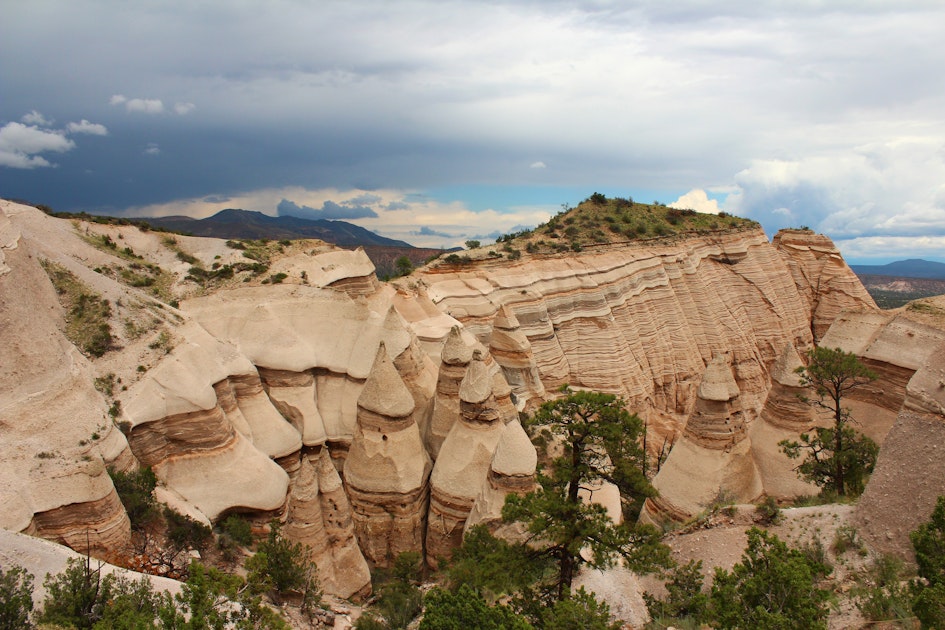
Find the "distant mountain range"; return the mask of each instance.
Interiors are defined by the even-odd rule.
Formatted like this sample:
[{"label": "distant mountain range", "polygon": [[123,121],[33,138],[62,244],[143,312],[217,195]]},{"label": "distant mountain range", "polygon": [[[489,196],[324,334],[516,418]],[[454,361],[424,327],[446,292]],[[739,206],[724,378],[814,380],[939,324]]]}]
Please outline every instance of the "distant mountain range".
[{"label": "distant mountain range", "polygon": [[307,219],[291,216],[270,216],[257,211],[237,209],[225,209],[208,218],[196,219],[184,216],[172,216],[140,219],[152,225],[178,232],[184,232],[197,236],[231,239],[286,239],[315,238],[346,248],[361,246],[379,246],[409,248],[414,247],[405,241],[386,238],[359,226],[341,220]]},{"label": "distant mountain range", "polygon": [[897,277],[927,279],[938,279],[945,280],[945,263],[936,262],[919,259],[910,259],[891,263],[884,265],[850,265],[851,269],[859,276],[864,275],[875,275]]},{"label": "distant mountain range", "polygon": [[898,308],[913,300],[931,296],[945,294],[945,264],[917,259],[911,259],[882,265],[851,265],[851,268],[878,305],[884,309]]}]

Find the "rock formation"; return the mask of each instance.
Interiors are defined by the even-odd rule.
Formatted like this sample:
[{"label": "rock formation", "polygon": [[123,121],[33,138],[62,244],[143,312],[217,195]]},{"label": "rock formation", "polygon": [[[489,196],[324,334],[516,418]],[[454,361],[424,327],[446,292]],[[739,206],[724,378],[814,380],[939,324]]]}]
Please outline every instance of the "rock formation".
[{"label": "rock formation", "polygon": [[[854,417],[861,421],[860,431],[877,430],[872,424],[874,415],[880,416],[891,400],[901,395],[903,399],[894,422],[884,437],[874,472],[856,508],[855,522],[862,537],[873,549],[912,559],[912,549],[908,534],[929,518],[938,496],[945,495],[945,338],[945,296],[918,301],[887,319],[887,324],[879,326],[859,314],[843,314],[827,332],[825,339],[844,345],[847,351],[857,351],[881,377],[859,402],[862,406],[854,409]],[[904,391],[895,388],[904,375],[907,379]],[[863,334],[857,344],[853,333],[859,329]]]},{"label": "rock formation", "polygon": [[130,541],[130,524],[106,471],[106,465],[133,466],[124,437],[108,418],[106,401],[93,386],[94,371],[89,361],[60,333],[65,315],[47,275],[40,266],[41,246],[32,238],[21,237],[17,221],[28,209],[4,202],[0,206],[0,374],[0,438],[3,456],[0,460],[0,527],[46,537],[100,557],[127,548]]},{"label": "rock formation", "polygon": [[285,516],[286,524],[284,532],[287,538],[310,548],[312,560],[318,569],[319,583],[324,590],[344,598],[368,594],[371,589],[370,573],[355,536],[351,508],[337,472],[331,462],[326,449],[317,447],[311,453],[302,455],[293,474],[289,501]]},{"label": "rock formation", "polygon": [[[458,320],[485,345],[489,345],[497,315],[502,307],[519,322],[519,329],[529,343],[543,387],[550,390],[565,383],[623,395],[630,408],[651,420],[651,428],[671,432],[683,424],[695,405],[696,391],[705,367],[715,353],[730,352],[747,422],[754,418],[767,396],[770,368],[787,342],[805,348],[813,343],[807,299],[801,297],[788,265],[796,252],[779,253],[758,229],[703,238],[696,236],[656,245],[610,246],[568,257],[536,256],[485,268],[444,266],[420,270],[416,277],[425,287],[425,295],[444,312]],[[432,327],[408,315],[413,330],[428,334]],[[853,307],[862,302],[837,295],[831,301]]]},{"label": "rock formation", "polygon": [[425,441],[432,457],[436,459],[442,445],[454,423],[460,418],[459,387],[466,373],[467,367],[472,358],[473,349],[463,339],[460,326],[453,326],[441,351],[441,363],[439,369],[436,390],[435,404],[431,423],[425,437]]},{"label": "rock formation", "polygon": [[795,280],[798,292],[806,303],[806,309],[811,315],[811,326],[815,341],[819,342],[836,317],[845,309],[876,310],[876,304],[858,279],[849,268],[836,248],[828,237],[805,230],[781,230],[773,238],[772,243],[782,255]]},{"label": "rock formation", "polygon": [[376,566],[387,567],[403,552],[421,552],[426,521],[431,463],[421,440],[419,428],[413,418],[415,407],[414,399],[388,356],[385,346],[381,343],[369,377],[358,399],[357,428],[344,468],[344,479],[353,510],[354,529],[366,558]]},{"label": "rock formation", "polygon": [[529,342],[512,310],[504,304],[497,313],[493,322],[489,344],[492,357],[501,366],[505,379],[518,399],[524,401],[532,400],[539,401],[543,400],[545,393]]},{"label": "rock formation", "polygon": [[683,521],[702,511],[718,500],[750,503],[762,494],[761,479],[752,457],[738,388],[734,379],[728,357],[721,354],[713,358],[707,367],[698,390],[694,413],[690,416],[683,435],[677,442],[652,483],[661,494],[656,498],[647,500],[644,507],[644,520],[655,521],[669,519]]},{"label": "rock formation", "polygon": [[464,525],[490,469],[491,462],[505,425],[493,393],[493,380],[477,349],[459,388],[460,414],[442,445],[431,478],[431,497],[426,539],[427,562],[435,567],[441,558],[449,558],[453,549],[461,544]]},{"label": "rock formation", "polygon": [[[786,496],[797,489],[769,485],[773,432],[799,429],[793,419],[787,348],[807,349],[817,338],[859,353],[881,376],[881,383],[852,401],[870,412],[866,430],[882,438],[905,400],[912,414],[923,415],[936,390],[914,381],[932,359],[937,327],[904,316],[878,313],[828,239],[808,232],[782,233],[770,244],[760,229],[680,235],[667,239],[590,247],[582,253],[428,267],[397,283],[379,284],[363,251],[343,252],[315,242],[229,245],[217,239],[162,235],[134,227],[55,219],[31,207],[0,201],[0,440],[0,526],[49,537],[99,554],[126,545],[130,528],[104,467],[151,466],[159,477],[159,498],[206,524],[234,510],[283,519],[291,538],[311,545],[326,589],[347,596],[370,588],[366,561],[385,567],[400,551],[421,551],[426,536],[429,558],[450,553],[466,523],[495,523],[505,493],[525,491],[533,482],[534,452],[517,420],[517,410],[538,404],[549,389],[566,384],[619,394],[662,436],[685,431],[657,480],[670,501],[661,509],[672,516],[691,513],[726,488],[749,500],[764,490]],[[86,356],[63,334],[68,316],[40,261],[57,264],[109,305],[112,341],[103,357]],[[483,353],[469,368],[473,348]]]},{"label": "rock formation", "polygon": [[465,531],[481,523],[494,529],[501,520],[501,511],[507,495],[511,493],[524,494],[536,489],[535,476],[537,464],[537,453],[519,421],[516,420],[505,425],[492,458],[488,474],[478,494],[466,520]]},{"label": "rock formation", "polygon": [[805,495],[816,495],[820,489],[798,478],[795,470],[799,462],[788,458],[781,450],[779,443],[783,440],[797,440],[799,434],[811,430],[819,420],[812,406],[800,398],[810,396],[810,392],[804,386],[796,369],[805,366],[793,344],[787,344],[771,372],[772,384],[758,420],[754,422],[749,430],[749,436],[753,457],[760,474],[765,494],[780,500]]}]

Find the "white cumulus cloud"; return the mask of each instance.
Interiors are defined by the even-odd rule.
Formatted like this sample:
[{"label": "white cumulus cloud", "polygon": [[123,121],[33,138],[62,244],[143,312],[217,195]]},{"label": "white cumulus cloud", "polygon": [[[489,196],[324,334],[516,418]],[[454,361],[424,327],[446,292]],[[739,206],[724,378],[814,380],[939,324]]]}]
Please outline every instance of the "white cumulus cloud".
[{"label": "white cumulus cloud", "polygon": [[669,204],[669,207],[680,209],[690,209],[699,212],[717,214],[720,210],[717,200],[709,199],[706,192],[701,189],[694,189],[681,196],[675,201]]},{"label": "white cumulus cloud", "polygon": [[46,117],[35,109],[21,117],[21,121],[29,125],[34,125],[44,127],[50,127],[54,122]]},{"label": "white cumulus cloud", "polygon": [[542,161],[537,161],[530,164],[530,168],[533,169],[543,169],[547,168],[547,165]]},{"label": "white cumulus cloud", "polygon": [[127,112],[133,112],[151,114],[159,114],[164,112],[164,103],[159,99],[129,98],[121,94],[116,94],[111,97],[109,101],[110,105],[115,106],[124,105]]},{"label": "white cumulus cloud", "polygon": [[186,102],[179,102],[174,105],[174,111],[179,115],[186,115],[193,111],[196,107],[194,103]]},{"label": "white cumulus cloud", "polygon": [[108,135],[108,130],[104,125],[93,123],[83,118],[79,123],[71,122],[66,125],[66,132],[74,134],[82,134],[102,136]]},{"label": "white cumulus cloud", "polygon": [[0,129],[0,165],[15,168],[28,169],[55,166],[38,154],[46,152],[56,152],[61,153],[71,150],[76,146],[74,142],[66,137],[60,132],[41,129],[33,125],[26,125],[16,122],[9,122]]},{"label": "white cumulus cloud", "polygon": [[144,150],[144,154],[149,155],[156,156],[160,154],[161,152],[160,148],[158,144],[153,142],[148,144]]}]

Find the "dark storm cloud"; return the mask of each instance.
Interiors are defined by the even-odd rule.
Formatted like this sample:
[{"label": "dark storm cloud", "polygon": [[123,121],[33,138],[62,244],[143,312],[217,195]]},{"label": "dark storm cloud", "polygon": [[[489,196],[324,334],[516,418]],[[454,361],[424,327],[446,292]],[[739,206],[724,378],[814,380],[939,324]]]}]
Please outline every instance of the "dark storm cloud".
[{"label": "dark storm cloud", "polygon": [[[443,186],[563,187],[729,191],[733,198],[721,208],[763,218],[768,229],[800,221],[841,234],[914,233],[937,224],[943,160],[935,151],[901,149],[915,140],[945,146],[945,85],[929,76],[945,62],[945,4],[924,0],[892,2],[642,2],[579,1],[415,2],[188,2],[169,0],[153,6],[107,0],[92,2],[6,2],[0,22],[0,130],[0,195],[34,199],[62,209],[109,210],[278,188],[418,191]],[[383,206],[367,191],[364,197],[308,210],[349,218],[405,208],[388,196]],[[792,165],[794,175],[769,183],[774,162]]]},{"label": "dark storm cloud", "polygon": [[365,206],[350,204],[350,202],[337,203],[329,200],[324,202],[322,208],[318,209],[307,206],[300,206],[293,202],[283,198],[277,207],[277,216],[293,216],[308,219],[336,219],[347,220],[379,217],[373,209]]}]

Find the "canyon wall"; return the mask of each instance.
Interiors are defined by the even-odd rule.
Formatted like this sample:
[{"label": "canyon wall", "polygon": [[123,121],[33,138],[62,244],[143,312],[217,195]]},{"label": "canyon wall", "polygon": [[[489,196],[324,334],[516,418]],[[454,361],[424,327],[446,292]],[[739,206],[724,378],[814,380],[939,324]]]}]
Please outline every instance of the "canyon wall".
[{"label": "canyon wall", "polygon": [[[104,467],[150,466],[160,478],[159,497],[176,509],[208,524],[238,511],[261,523],[279,518],[287,535],[309,546],[326,590],[345,597],[370,591],[369,565],[386,566],[402,551],[423,552],[431,564],[448,555],[472,523],[495,523],[504,495],[532,488],[536,459],[517,418],[563,384],[619,394],[645,419],[654,437],[673,438],[692,422],[679,445],[718,455],[719,478],[690,502],[666,483],[667,511],[690,512],[706,495],[725,489],[724,459],[738,460],[744,498],[767,489],[765,467],[755,464],[768,439],[754,436],[759,426],[777,425],[787,399],[764,416],[772,377],[788,391],[791,385],[778,361],[791,348],[795,360],[843,309],[864,310],[863,318],[875,317],[873,306],[828,240],[808,232],[792,232],[769,243],[760,229],[692,235],[563,255],[524,255],[518,260],[485,259],[458,266],[441,261],[393,284],[379,284],[363,252],[339,252],[306,242],[272,250],[267,276],[248,271],[219,286],[196,286],[186,255],[208,268],[245,265],[243,254],[218,240],[162,236],[130,226],[105,226],[54,219],[24,206],[3,202],[0,224],[0,351],[3,361],[0,440],[15,447],[2,463],[3,527],[57,539],[79,549],[87,538],[100,556],[127,545],[129,525]],[[66,316],[39,260],[60,263],[112,304],[113,347],[101,357],[85,357],[61,334]],[[123,280],[147,264],[159,265],[180,301],[163,301]],[[883,405],[907,397],[900,367],[901,394],[874,396]],[[103,393],[92,385],[108,375],[116,390]],[[105,236],[128,251],[101,246]]]}]

